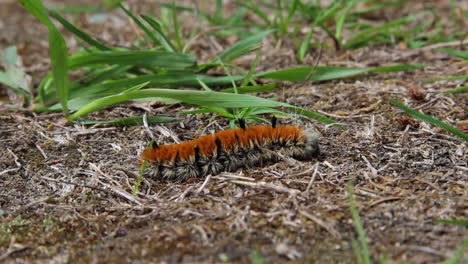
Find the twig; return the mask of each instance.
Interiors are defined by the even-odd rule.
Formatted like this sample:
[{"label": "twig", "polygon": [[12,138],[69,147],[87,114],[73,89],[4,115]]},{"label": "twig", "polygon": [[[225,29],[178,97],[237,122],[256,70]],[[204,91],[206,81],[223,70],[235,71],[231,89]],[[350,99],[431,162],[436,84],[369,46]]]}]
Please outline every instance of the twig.
[{"label": "twig", "polygon": [[16,171],[20,169],[21,168],[15,168],[11,169],[7,169],[3,171],[0,172],[0,176],[7,173],[12,171]]},{"label": "twig", "polygon": [[451,41],[453,42],[438,43],[426,46],[419,48],[421,50],[425,51],[439,48],[446,47],[463,46],[468,40],[468,39],[462,39],[464,40]]},{"label": "twig", "polygon": [[[132,195],[121,188],[119,187],[110,185],[103,182],[98,179],[96,180],[106,188],[106,190],[109,190],[114,194],[121,197],[126,199],[139,205],[140,205],[144,204],[138,198]],[[90,167],[96,171],[96,172],[105,177],[111,181],[113,181],[110,177],[103,172],[101,171],[99,167],[92,163],[89,163]]]},{"label": "twig", "polygon": [[121,171],[126,174],[126,175],[131,177],[137,179],[139,175],[136,173],[125,168],[120,167],[116,167],[113,169]]},{"label": "twig", "polygon": [[415,245],[409,245],[405,247],[411,250],[419,251],[435,255],[440,256],[446,258],[450,257],[450,255],[444,253],[428,247]]},{"label": "twig", "polygon": [[376,201],[369,205],[368,205],[366,209],[369,209],[373,207],[382,203],[388,202],[390,201],[394,201],[404,199],[400,197],[386,197],[388,198],[383,198]]},{"label": "twig", "polygon": [[143,123],[145,130],[148,134],[151,139],[155,141],[156,141],[156,137],[155,139],[154,135],[151,130],[150,130],[148,125],[146,111],[143,116]]},{"label": "twig", "polygon": [[323,45],[320,45],[317,58],[311,70],[308,74],[304,80],[304,81],[308,81],[313,75],[316,71],[318,65],[321,59],[322,55],[322,53]]},{"label": "twig", "polygon": [[183,200],[186,196],[194,187],[195,186],[191,186],[189,187],[180,195],[175,199],[176,202],[180,202],[183,201]]},{"label": "twig", "polygon": [[211,174],[207,176],[203,183],[200,187],[195,193],[197,195],[199,195],[200,191],[201,193],[205,187],[208,183],[212,176]]},{"label": "twig", "polygon": [[262,148],[262,151],[268,152],[278,157],[282,160],[288,163],[293,165],[297,165],[301,163],[293,158],[288,157],[278,152],[273,151],[265,148]]},{"label": "twig", "polygon": [[12,215],[18,215],[35,205],[42,203],[56,196],[56,191],[50,195],[47,196],[36,200],[29,203],[23,206],[17,210],[12,213]]},{"label": "twig", "polygon": [[294,196],[299,194],[301,192],[298,190],[289,188],[282,186],[276,185],[271,183],[263,182],[258,182],[256,183],[241,181],[234,180],[233,183],[245,186],[253,187],[254,188],[265,189],[274,191],[282,193],[289,193],[289,194]]},{"label": "twig", "polygon": [[371,111],[375,108],[380,104],[382,103],[382,100],[378,100],[376,103],[372,104],[369,106],[353,110],[354,111],[338,111],[333,114],[336,115],[339,117],[344,118],[355,115],[361,112],[366,112],[366,113]]},{"label": "twig", "polygon": [[[5,259],[11,255],[11,254],[25,250],[31,248],[27,246],[22,246],[19,244],[15,244],[16,237],[14,236],[12,236],[11,239],[10,244],[7,250],[4,254],[0,255],[0,261]],[[15,245],[18,248],[14,249]],[[21,247],[18,247],[19,246]]]},{"label": "twig", "polygon": [[41,153],[44,158],[44,159],[48,159],[48,157],[42,148],[37,144],[35,144],[36,147]]},{"label": "twig", "polygon": [[22,166],[20,162],[19,163],[19,158],[9,149],[6,150],[14,157],[14,161],[17,166],[21,168]]},{"label": "twig", "polygon": [[313,221],[326,230],[334,237],[338,239],[342,238],[341,237],[340,233],[334,229],[332,225],[327,224],[320,219],[304,211],[299,211],[299,213]]},{"label": "twig", "polygon": [[209,245],[209,240],[207,235],[205,231],[202,226],[197,225],[193,225],[193,228],[197,230],[200,233],[202,240],[203,245]]},{"label": "twig", "polygon": [[362,188],[354,187],[355,189],[355,193],[358,194],[365,196],[376,198],[381,198],[380,196],[369,191],[363,190]]},{"label": "twig", "polygon": [[81,136],[93,134],[103,131],[101,132],[113,131],[117,129],[114,127],[109,127],[107,128],[102,128],[84,129],[84,130],[73,133],[73,136]]},{"label": "twig", "polygon": [[315,165],[315,168],[309,183],[305,191],[305,192],[309,192],[309,191],[315,180],[317,175],[319,166],[319,162],[318,161]]},{"label": "twig", "polygon": [[255,179],[248,177],[238,175],[233,173],[225,172],[217,176],[213,176],[216,178],[229,179],[237,179],[249,181],[255,181]]},{"label": "twig", "polygon": [[100,182],[105,188],[112,191],[112,193],[116,194],[116,195],[126,199],[139,205],[140,205],[144,204],[136,197],[135,197],[129,193],[118,187],[109,185],[104,183]]},{"label": "twig", "polygon": [[378,172],[377,169],[375,169],[364,155],[361,155],[362,159],[366,162],[367,167],[368,167],[372,174],[373,178],[376,178],[378,174],[376,173]]},{"label": "twig", "polygon": [[64,180],[51,178],[46,176],[44,176],[40,178],[43,179],[50,181],[67,184],[73,185],[84,188],[88,188],[100,191],[107,192],[106,190],[98,187],[92,186],[85,184],[76,183]]}]

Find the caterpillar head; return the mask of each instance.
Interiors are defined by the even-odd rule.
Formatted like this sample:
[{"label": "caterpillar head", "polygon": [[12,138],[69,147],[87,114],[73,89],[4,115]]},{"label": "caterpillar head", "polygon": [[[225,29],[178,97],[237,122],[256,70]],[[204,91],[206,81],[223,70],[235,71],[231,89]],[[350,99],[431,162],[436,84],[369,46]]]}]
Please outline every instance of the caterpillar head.
[{"label": "caterpillar head", "polygon": [[315,157],[317,157],[320,153],[319,143],[319,139],[320,135],[318,131],[312,128],[306,128],[302,133],[301,141],[297,144],[296,150],[294,152],[293,157],[296,159],[304,161],[311,160]]},{"label": "caterpillar head", "polygon": [[309,130],[307,132],[307,129],[304,133],[305,138],[305,145],[304,150],[306,154],[306,156],[310,158],[318,156],[320,154],[319,141],[319,135],[317,132]]}]

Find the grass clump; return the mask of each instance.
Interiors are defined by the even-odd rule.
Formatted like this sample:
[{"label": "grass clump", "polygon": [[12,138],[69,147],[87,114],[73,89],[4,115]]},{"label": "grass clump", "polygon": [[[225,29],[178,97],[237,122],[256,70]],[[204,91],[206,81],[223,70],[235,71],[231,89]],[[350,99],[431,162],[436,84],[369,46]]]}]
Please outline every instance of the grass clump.
[{"label": "grass clump", "polygon": [[[262,39],[273,33],[282,35],[287,34],[289,25],[296,23],[295,16],[311,9],[300,1],[277,1],[276,6],[268,6],[277,10],[275,19],[270,20],[253,6],[253,2],[245,2],[233,18],[225,18],[223,12],[223,1],[216,1],[216,14],[210,15],[200,12],[201,17],[217,25],[229,24],[236,27],[244,19],[243,12],[247,9],[253,9],[257,14],[268,21],[267,25],[258,29],[254,34],[239,41],[219,54],[211,61],[201,64],[196,57],[187,53],[180,32],[180,23],[177,12],[194,10],[173,4],[161,6],[163,11],[161,21],[150,15],[135,15],[118,1],[111,5],[123,10],[145,34],[144,40],[150,48],[136,50],[119,47],[111,47],[97,40],[65,19],[55,10],[50,11],[45,8],[41,1],[21,0],[22,5],[48,27],[52,70],[42,81],[36,91],[28,93],[16,88],[17,92],[32,101],[32,108],[39,112],[63,111],[68,121],[74,121],[91,112],[113,104],[129,100],[152,100],[156,97],[163,101],[188,103],[200,106],[200,112],[213,112],[237,119],[240,112],[246,118],[262,113],[279,113],[274,107],[292,110],[295,114],[304,115],[332,125],[337,122],[320,114],[279,102],[240,94],[277,89],[276,85],[270,83],[258,85],[254,79],[287,80],[297,82],[334,80],[371,72],[385,72],[410,70],[421,67],[420,65],[398,65],[394,67],[381,67],[370,69],[325,66],[293,68],[270,72],[255,73],[259,56],[248,72],[232,64],[232,61],[261,47]],[[344,6],[337,0],[330,9],[323,14],[316,24],[323,26],[326,19],[340,15],[336,38],[340,38],[347,16],[355,5],[355,0]],[[51,21],[49,15],[89,46],[67,57],[67,48],[63,37]],[[211,68],[222,67],[227,74],[227,69],[235,69],[241,75],[212,76],[207,73]],[[191,91],[171,90],[187,87],[203,88],[217,86],[232,86],[224,91]],[[68,70],[81,70],[84,74],[82,78],[68,82]],[[228,106],[205,101],[201,96],[208,96],[223,103],[230,102]],[[148,89],[144,87],[159,87],[172,89]],[[15,88],[3,78],[3,82]],[[129,120],[117,121],[123,124]],[[169,22],[174,29],[169,30]]]}]

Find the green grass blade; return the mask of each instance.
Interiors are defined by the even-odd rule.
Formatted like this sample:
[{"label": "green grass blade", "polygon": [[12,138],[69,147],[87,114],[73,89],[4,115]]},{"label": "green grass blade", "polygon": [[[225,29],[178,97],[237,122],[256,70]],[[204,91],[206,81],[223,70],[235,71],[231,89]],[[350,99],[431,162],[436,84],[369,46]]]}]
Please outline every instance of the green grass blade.
[{"label": "green grass blade", "polygon": [[3,61],[4,64],[15,65],[17,64],[18,55],[17,52],[17,47],[15,46],[8,46],[10,47],[6,47],[3,51],[1,49],[0,52],[0,61]]},{"label": "green grass blade", "polygon": [[66,44],[61,34],[58,30],[50,30],[49,33],[50,57],[51,57],[52,71],[54,78],[54,82],[58,96],[64,112],[67,117],[68,114],[68,108],[67,104],[68,98],[68,76],[67,49]]},{"label": "green grass blade", "polygon": [[209,107],[202,107],[204,108],[194,110],[184,111],[179,112],[179,113],[184,114],[199,114],[212,113],[216,113],[220,115],[224,116],[231,119],[235,119],[237,117],[224,109],[225,108]]},{"label": "green grass blade", "polygon": [[139,15],[157,32],[157,36],[159,39],[159,41],[166,51],[170,52],[174,52],[177,50],[176,49],[172,43],[167,37],[162,30],[160,23],[155,20],[151,17],[146,15]]},{"label": "green grass blade", "polygon": [[363,227],[359,216],[358,210],[357,210],[354,198],[354,189],[352,180],[350,180],[348,184],[348,188],[350,208],[354,224],[356,231],[358,234],[360,245],[359,249],[360,253],[360,258],[362,262],[363,263],[367,264],[371,264],[372,262],[368,246],[367,238]]},{"label": "green grass blade", "polygon": [[[327,80],[340,79],[350,77],[369,72],[389,72],[418,69],[424,66],[415,64],[399,64],[401,65],[387,66],[370,69],[362,68],[352,68],[333,66],[319,66],[315,68],[315,73],[310,77],[309,81],[322,81]],[[293,68],[271,72],[261,73],[254,75],[257,77],[277,80],[290,81],[300,82],[301,81],[306,81],[305,79],[313,68],[312,66],[305,66],[301,67]]]},{"label": "green grass blade", "polygon": [[364,259],[358,243],[355,239],[352,239],[351,241],[351,245],[356,258],[356,262],[357,264],[361,264],[364,263]]},{"label": "green grass blade", "polygon": [[[235,44],[218,55],[218,57],[211,62],[218,62],[219,59],[225,63],[230,62],[235,59],[241,56],[251,52],[261,47],[261,40],[266,36],[275,31],[276,30],[267,30],[258,33],[250,37],[240,41]],[[202,70],[207,70],[206,68]]]},{"label": "green grass blade", "polygon": [[[85,86],[71,92],[70,98],[73,98],[87,96],[95,94],[110,95],[119,93],[130,87],[149,81],[151,86],[160,87],[180,88],[181,87],[200,87],[200,84],[198,80],[200,80],[208,86],[225,86],[231,84],[231,78],[225,77],[215,77],[190,73],[183,73],[171,72],[166,74],[146,75],[110,81],[103,83],[99,83],[87,87]],[[231,76],[237,81],[241,80],[243,76]]]},{"label": "green grass blade", "polygon": [[[165,8],[170,9],[174,8],[177,11],[184,11],[192,13],[196,13],[198,10],[195,9],[190,7],[180,5],[176,5],[173,1],[173,3],[165,3],[159,4],[160,6]],[[201,10],[200,12],[202,12]]]},{"label": "green grass blade", "polygon": [[423,14],[418,14],[397,19],[379,26],[373,27],[362,31],[352,38],[345,43],[342,47],[345,49],[358,46],[363,44],[371,40],[376,37],[376,34],[395,28],[401,25],[406,24],[415,20]]},{"label": "green grass blade", "polygon": [[[337,13],[340,9],[340,3],[336,1],[334,1],[329,7],[322,11],[318,13],[313,12],[308,15],[313,18],[313,22],[310,30],[303,41],[302,42],[298,51],[297,56],[298,60],[301,61],[304,59],[308,51],[313,34],[317,25],[321,25],[322,27],[323,28],[328,30],[324,25],[323,27],[322,22]],[[327,31],[332,38],[335,38],[331,32]]]},{"label": "green grass blade", "polygon": [[468,90],[468,86],[462,86],[464,87],[457,88],[450,91],[444,92],[443,95],[447,95],[452,94],[463,92]]},{"label": "green grass blade", "polygon": [[468,141],[468,135],[462,131],[448,124],[429,115],[424,114],[405,105],[399,101],[395,99],[390,99],[390,102],[394,105],[401,109],[406,113],[411,116],[422,121],[429,123],[444,129],[447,130],[453,134],[460,137],[466,141]]},{"label": "green grass blade", "polygon": [[215,23],[220,24],[222,24],[223,20],[223,5],[222,0],[216,0],[215,3],[215,12],[214,19]]},{"label": "green grass blade", "polygon": [[278,107],[283,105],[283,103],[247,95],[202,91],[175,90],[165,89],[146,89],[123,94],[118,94],[98,99],[90,103],[75,113],[71,116],[72,120],[85,115],[89,113],[103,108],[110,105],[124,101],[141,98],[162,97],[166,97],[190,104],[208,107],[238,108],[245,107],[263,106],[272,107]]},{"label": "green grass blade", "polygon": [[345,129],[344,125],[336,124],[338,122],[325,116],[302,108],[290,105],[285,105],[285,107],[289,109],[294,111],[297,114],[309,117],[324,123],[329,124],[335,124],[336,128],[337,127],[341,129]]},{"label": "green grass blade", "polygon": [[[142,164],[140,170],[139,174],[136,181],[132,191],[132,195],[135,196],[137,195],[139,188],[141,184],[142,179],[143,181],[144,173],[145,171],[149,161],[145,159]],[[152,146],[154,141],[155,140],[151,140],[149,146]]]},{"label": "green grass blade", "polygon": [[[49,94],[49,87],[53,85],[51,85],[53,81],[53,77],[51,72],[49,72],[41,81],[37,89],[38,93],[38,97],[37,95],[35,102],[40,104],[43,105],[47,99],[47,94]],[[56,98],[56,96],[53,97]]]},{"label": "green grass blade", "polygon": [[[235,115],[234,115],[228,111],[224,108],[218,107],[204,107],[201,109],[199,110],[203,111],[203,113],[216,113],[220,115],[231,119],[235,119]],[[188,111],[185,113],[187,114],[190,112]],[[196,110],[192,112],[195,113]],[[198,113],[202,113],[202,112],[198,112]]]},{"label": "green grass blade", "polygon": [[[86,125],[104,124],[108,125],[123,126],[135,126],[144,124],[142,120],[143,116],[135,116],[133,117],[129,117],[116,120],[105,121],[95,120],[80,120],[80,123]],[[166,123],[172,122],[177,120],[179,119],[174,117],[158,116],[147,116],[147,120],[149,125],[153,124]]]},{"label": "green grass blade", "polygon": [[468,51],[464,51],[458,50],[447,48],[440,48],[439,51],[445,52],[453,56],[455,56],[464,59],[464,60],[468,60]]},{"label": "green grass blade", "polygon": [[74,69],[87,66],[99,64],[145,66],[154,66],[172,70],[186,70],[195,66],[196,64],[196,58],[190,54],[172,53],[162,51],[134,50],[128,51],[98,51],[90,53],[84,52],[75,55],[70,58],[70,68]]},{"label": "green grass blade", "polygon": [[[270,83],[262,85],[246,86],[242,86],[237,88],[237,93],[241,94],[250,93],[257,93],[275,90],[277,89],[276,83]],[[234,88],[228,88],[226,89],[222,89],[221,92],[232,93],[236,92],[235,91]]]},{"label": "green grass blade", "polygon": [[317,15],[315,17],[311,27],[305,38],[301,43],[300,47],[297,54],[297,57],[299,61],[303,61],[309,49],[310,43],[311,40],[317,26],[317,25],[321,24],[323,20],[331,14],[336,12],[338,5],[339,7],[338,2],[335,2],[327,9],[321,12]]},{"label": "green grass blade", "polygon": [[136,23],[138,27],[140,27],[151,40],[156,43],[160,45],[162,45],[157,36],[147,27],[132,13],[120,3],[119,4],[118,6]]},{"label": "green grass blade", "polygon": [[20,0],[20,2],[26,10],[27,10],[44,24],[47,26],[49,33],[49,51],[51,59],[52,72],[57,93],[65,116],[68,116],[68,66],[67,47],[64,38],[52,22],[48,16],[42,1],[36,0]]},{"label": "green grass blade", "polygon": [[264,107],[257,107],[253,108],[245,108],[248,110],[243,113],[245,118],[247,118],[250,116],[264,114],[275,114],[275,116],[290,116],[293,114],[289,114],[282,111],[278,110],[274,108]]},{"label": "green grass blade", "polygon": [[[113,78],[117,78],[122,74],[126,72],[132,68],[132,66],[126,65],[122,66],[118,65],[111,65],[113,66],[106,67],[93,72],[81,79],[79,81],[80,84],[88,86],[96,84],[101,83],[107,80],[111,80]],[[75,85],[70,85],[70,90],[72,90],[81,85],[78,84],[73,84]]]},{"label": "green grass blade", "polygon": [[449,224],[456,225],[461,225],[467,227],[468,227],[468,220],[449,219],[437,219],[437,222]]},{"label": "green grass blade", "polygon": [[267,26],[270,26],[272,23],[268,17],[268,15],[264,12],[254,3],[252,5],[252,1],[250,1],[247,3],[246,3],[243,1],[236,1],[236,5],[237,4],[244,7],[248,9],[254,13],[258,16],[265,22]]},{"label": "green grass blade", "polygon": [[372,69],[369,70],[369,72],[393,72],[406,71],[410,70],[421,69],[425,67],[425,65],[421,64],[399,64],[397,65],[385,66],[379,67]]},{"label": "green grass blade", "polygon": [[52,9],[58,12],[72,14],[92,13],[98,12],[102,12],[104,8],[100,5],[83,5],[63,6],[58,6],[54,5]]},{"label": "green grass blade", "polygon": [[336,24],[335,37],[341,45],[343,26],[345,21],[348,16],[350,9],[354,7],[356,4],[356,0],[351,0],[350,2],[349,0],[345,7],[343,13],[339,15],[336,21]]},{"label": "green grass blade", "polygon": [[463,75],[459,76],[451,76],[447,77],[437,78],[427,79],[423,81],[427,82],[431,82],[442,81],[459,80],[468,79],[468,75]]},{"label": "green grass blade", "polygon": [[227,68],[221,60],[219,60],[219,63],[222,67],[228,78],[229,77],[231,80],[231,84],[234,90],[234,93],[238,94],[237,87],[236,83],[234,79]]},{"label": "green grass blade", "polygon": [[[279,24],[280,32],[283,34],[287,33],[288,29],[288,27],[290,24],[291,19],[294,15],[297,9],[298,3],[300,1],[296,0],[293,0],[293,3],[289,5],[288,13],[286,17],[283,20],[282,15],[279,15],[280,19],[280,26]],[[279,7],[282,7],[280,6],[282,5],[278,4]]]},{"label": "green grass blade", "polygon": [[139,84],[127,89],[122,92],[122,94],[128,93],[142,89],[144,87],[150,83],[148,82],[144,82],[146,83]]},{"label": "green grass blade", "polygon": [[31,99],[32,95],[30,89],[30,85],[28,80],[28,76],[21,68],[17,66],[17,51],[16,46],[11,46],[1,50],[0,48],[0,69],[4,68],[5,72],[0,71],[0,82],[9,87],[19,94],[25,99],[28,104]]},{"label": "green grass blade", "polygon": [[14,91],[22,96],[29,102],[30,98],[29,89],[28,84],[26,80],[27,75],[20,69],[17,67],[12,66],[8,66],[7,68],[6,66],[6,72],[0,72],[0,83],[2,83],[6,86],[11,88]]},{"label": "green grass blade", "polygon": [[336,121],[312,112],[284,103],[271,100],[248,95],[227,93],[204,91],[174,90],[168,89],[144,89],[123,94],[122,93],[97,99],[87,104],[74,114],[70,116],[70,120],[74,120],[89,113],[103,108],[110,105],[128,100],[157,97],[168,98],[191,104],[198,105],[204,107],[235,108],[256,107],[285,107],[296,111],[302,114],[329,124],[336,123]]},{"label": "green grass blade", "polygon": [[249,255],[251,263],[254,264],[266,264],[268,263],[260,252],[256,250],[253,250]]},{"label": "green grass blade", "polygon": [[[124,72],[125,72],[133,66],[123,66],[116,65],[101,69],[88,75],[83,78],[74,81],[69,84],[69,99],[72,99],[79,95],[80,91],[86,90],[88,95],[99,92],[97,90],[89,89],[96,86],[97,87],[105,83],[105,81],[118,77]],[[52,76],[48,75],[42,81],[38,88],[39,94],[38,100],[43,103],[46,103],[46,105],[50,105],[57,102],[56,92],[50,90],[50,86],[48,83],[52,82]]]},{"label": "green grass blade", "polygon": [[[247,13],[247,9],[243,8],[239,8],[231,16],[223,21],[224,26],[241,27],[248,27],[252,25],[253,24],[246,23],[245,20]],[[231,28],[233,29],[228,29],[219,32],[221,36],[232,35],[230,34],[235,34],[241,37],[242,39],[246,37],[250,36],[249,31],[246,31],[242,29],[237,29]]]},{"label": "green grass blade", "polygon": [[118,7],[120,3],[124,2],[126,0],[101,0],[101,1],[107,9],[113,9]]},{"label": "green grass blade", "polygon": [[[327,66],[319,66],[314,70],[316,70],[309,80],[321,81],[325,80],[329,80],[343,78],[353,76],[364,73],[368,71],[367,69],[361,69],[341,67]],[[299,82],[306,81],[305,79],[309,74],[313,67],[311,66],[305,66],[301,67],[293,68],[288,69],[270,72],[256,74],[256,77],[264,78],[269,79],[287,81],[292,81]]]},{"label": "green grass blade", "polygon": [[204,82],[199,79],[197,79],[197,80],[201,86],[205,91],[212,91],[212,89],[207,86]]},{"label": "green grass blade", "polygon": [[462,263],[462,259],[465,252],[466,254],[466,250],[468,247],[468,236],[466,236],[461,246],[455,253],[451,258],[443,262],[440,263],[443,264],[455,264]]},{"label": "green grass blade", "polygon": [[178,47],[178,50],[181,51],[183,50],[184,45],[182,44],[181,31],[180,32],[178,17],[175,2],[173,2],[171,8],[173,27],[174,29],[175,41]]},{"label": "green grass blade", "polygon": [[95,47],[100,50],[109,50],[111,49],[102,43],[96,40],[92,37],[86,33],[76,27],[71,23],[64,18],[57,12],[53,10],[50,11],[51,16],[55,18],[58,21],[68,30],[87,43]]},{"label": "green grass blade", "polygon": [[310,43],[314,33],[315,33],[316,23],[314,22],[311,27],[309,31],[303,41],[302,41],[297,53],[297,59],[301,62],[302,62],[307,54],[308,51],[310,46]]},{"label": "green grass blade", "polygon": [[249,82],[255,85],[256,85],[255,81],[253,78],[256,68],[260,60],[261,56],[261,50],[259,50],[256,54],[256,56],[251,66],[247,75],[243,81],[242,82],[241,86],[247,86]]}]

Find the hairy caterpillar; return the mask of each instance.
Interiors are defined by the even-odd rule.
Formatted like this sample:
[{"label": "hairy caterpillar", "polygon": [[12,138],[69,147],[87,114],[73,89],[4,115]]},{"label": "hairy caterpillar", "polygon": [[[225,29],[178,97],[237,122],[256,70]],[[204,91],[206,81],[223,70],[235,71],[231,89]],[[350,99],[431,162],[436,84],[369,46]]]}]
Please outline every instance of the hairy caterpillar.
[{"label": "hairy caterpillar", "polygon": [[300,127],[287,125],[276,126],[276,120],[273,119],[272,125],[245,127],[244,121],[240,120],[241,128],[222,131],[179,144],[151,146],[141,154],[142,161],[147,161],[144,176],[160,180],[169,180],[182,181],[192,178],[198,178],[217,174],[224,171],[234,171],[241,168],[259,166],[278,161],[279,157],[277,153],[300,160],[310,160],[319,153],[318,138],[315,133],[309,132]]}]

